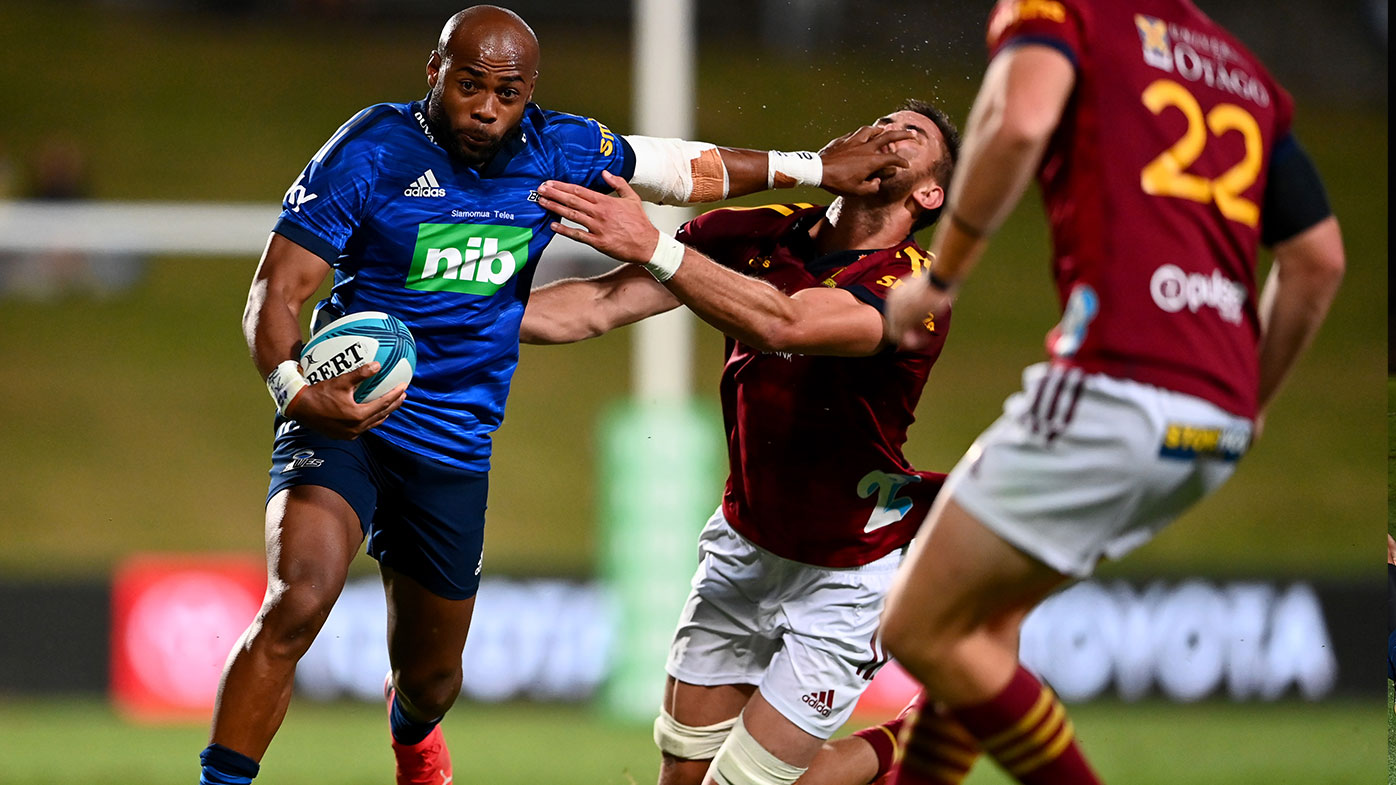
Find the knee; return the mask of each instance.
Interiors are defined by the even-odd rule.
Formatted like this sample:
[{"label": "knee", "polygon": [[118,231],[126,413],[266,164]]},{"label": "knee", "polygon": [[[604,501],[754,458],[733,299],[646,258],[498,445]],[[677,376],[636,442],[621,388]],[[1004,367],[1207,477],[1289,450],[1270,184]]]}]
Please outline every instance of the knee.
[{"label": "knee", "polygon": [[713,759],[738,722],[738,716],[707,726],[691,726],[680,723],[663,706],[654,724],[653,733],[654,741],[667,760],[682,761],[707,761]]},{"label": "knee", "polygon": [[944,660],[954,647],[955,637],[948,624],[939,623],[914,612],[903,603],[894,603],[889,601],[880,623],[879,633],[886,650],[905,666],[915,671],[923,671]]},{"label": "knee", "polygon": [[428,669],[394,669],[393,680],[400,700],[404,701],[414,714],[423,719],[434,719],[444,716],[454,703],[460,693],[462,682],[462,672],[458,663],[454,669],[448,666]]},{"label": "knee", "polygon": [[275,581],[270,587],[257,618],[258,628],[253,640],[263,645],[272,656],[298,660],[309,647],[328,616],[338,596],[338,585],[323,581]]}]

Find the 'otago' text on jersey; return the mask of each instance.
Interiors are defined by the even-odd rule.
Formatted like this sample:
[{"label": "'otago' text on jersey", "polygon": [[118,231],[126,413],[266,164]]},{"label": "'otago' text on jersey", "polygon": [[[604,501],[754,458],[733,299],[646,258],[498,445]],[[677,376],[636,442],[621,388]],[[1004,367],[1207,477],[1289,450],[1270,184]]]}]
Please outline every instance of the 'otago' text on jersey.
[{"label": "'otago' text on jersey", "polygon": [[1258,383],[1256,258],[1264,217],[1261,213],[1273,150],[1289,136],[1292,101],[1242,43],[1185,0],[1000,0],[989,19],[988,40],[991,56],[1021,44],[1054,46],[1074,63],[1075,91],[1038,172],[1054,241],[1054,274],[1065,315],[1047,339],[1054,360],[1204,398],[1239,416],[1254,416]]},{"label": "'otago' text on jersey", "polygon": [[[912,469],[901,451],[926,379],[943,346],[949,323],[949,313],[926,323],[934,338],[926,350],[913,352],[890,349],[868,357],[837,357],[764,352],[728,338],[720,391],[728,443],[730,473],[723,499],[723,512],[735,530],[760,547],[790,560],[826,567],[849,567],[868,563],[911,541],[945,476]],[[728,208],[711,211],[687,223],[677,237],[731,269],[761,278],[787,294],[820,286],[841,288],[880,311],[889,291],[930,267],[927,255],[910,239],[892,248],[819,254],[808,231],[824,214],[824,208],[808,205],[774,205],[756,208]]]},{"label": "'otago' text on jersey", "polygon": [[554,179],[608,190],[599,176],[604,169],[628,178],[634,167],[628,147],[597,121],[528,105],[520,125],[488,164],[478,169],[455,161],[433,138],[424,103],[374,105],[356,114],[325,143],[287,192],[275,231],[324,259],[333,267],[333,290],[316,308],[327,317],[375,309],[401,318],[415,336],[419,362],[405,404],[374,431],[387,440],[427,456],[471,470],[488,470],[491,434],[502,422],[505,400],[518,357],[518,331],[537,261],[553,234],[549,228],[551,216],[538,205],[536,188],[545,180]]}]

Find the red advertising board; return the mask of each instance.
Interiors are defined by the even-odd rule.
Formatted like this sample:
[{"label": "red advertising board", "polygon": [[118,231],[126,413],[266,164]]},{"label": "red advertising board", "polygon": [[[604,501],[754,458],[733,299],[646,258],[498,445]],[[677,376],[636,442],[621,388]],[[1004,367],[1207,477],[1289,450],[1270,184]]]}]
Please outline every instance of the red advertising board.
[{"label": "red advertising board", "polygon": [[140,555],[127,560],[115,573],[112,592],[111,699],[120,712],[134,719],[159,722],[207,718],[211,711],[221,673],[229,652],[260,606],[266,586],[265,567],[253,557],[214,555]]},{"label": "red advertising board", "polygon": [[879,670],[871,683],[860,698],[855,709],[855,716],[860,722],[871,724],[883,722],[896,716],[919,692],[921,686],[895,661],[891,661]]}]

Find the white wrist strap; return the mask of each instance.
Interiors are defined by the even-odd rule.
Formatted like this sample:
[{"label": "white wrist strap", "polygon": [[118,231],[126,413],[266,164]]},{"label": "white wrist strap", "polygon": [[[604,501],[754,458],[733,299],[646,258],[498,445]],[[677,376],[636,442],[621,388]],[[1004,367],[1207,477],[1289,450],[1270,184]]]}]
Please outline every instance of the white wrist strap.
[{"label": "white wrist strap", "polygon": [[822,160],[818,154],[806,151],[796,152],[784,152],[772,150],[768,152],[767,188],[817,187],[821,186],[823,177],[822,168]]},{"label": "white wrist strap", "polygon": [[685,249],[684,245],[672,236],[661,234],[655,250],[650,260],[642,266],[659,281],[664,282],[672,278],[683,261]]},{"label": "white wrist strap", "polygon": [[268,389],[277,408],[278,413],[285,417],[287,407],[300,391],[310,383],[304,376],[298,363],[293,360],[286,360],[278,365],[268,376],[266,380]]}]

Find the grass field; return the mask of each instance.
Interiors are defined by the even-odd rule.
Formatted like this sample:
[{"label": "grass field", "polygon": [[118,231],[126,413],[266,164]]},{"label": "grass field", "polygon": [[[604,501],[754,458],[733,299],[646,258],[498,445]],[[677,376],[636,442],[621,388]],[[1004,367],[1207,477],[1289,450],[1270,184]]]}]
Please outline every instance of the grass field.
[{"label": "grass field", "polygon": [[[1379,781],[1381,737],[1380,706],[1376,694],[1366,702],[1177,705],[1149,702],[1134,704],[1103,702],[1073,707],[1072,716],[1088,755],[1107,782],[1140,785],[1350,785]],[[655,780],[658,760],[646,727],[614,726],[584,708],[529,705],[481,706],[459,704],[446,723],[460,785],[647,785]],[[7,785],[67,785],[91,781],[121,785],[189,785],[197,775],[197,753],[206,741],[204,726],[146,727],[125,724],[98,701],[26,702],[0,702],[0,783]],[[381,785],[392,776],[385,721],[375,707],[359,704],[318,705],[303,701],[295,703],[281,732],[267,755],[256,785]],[[991,764],[980,762],[968,785],[999,785],[1008,782]]]}]

